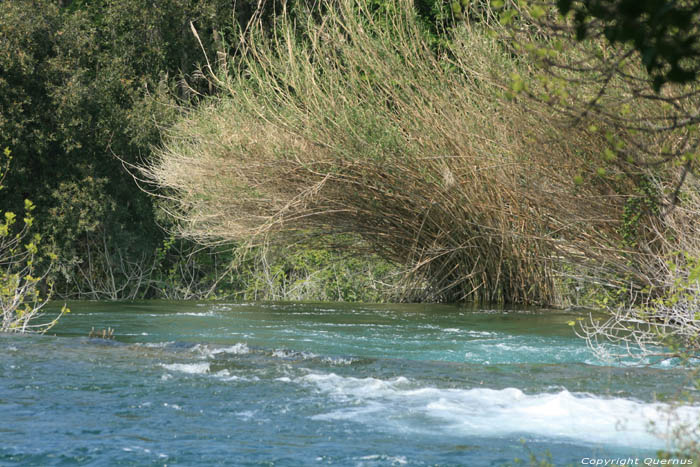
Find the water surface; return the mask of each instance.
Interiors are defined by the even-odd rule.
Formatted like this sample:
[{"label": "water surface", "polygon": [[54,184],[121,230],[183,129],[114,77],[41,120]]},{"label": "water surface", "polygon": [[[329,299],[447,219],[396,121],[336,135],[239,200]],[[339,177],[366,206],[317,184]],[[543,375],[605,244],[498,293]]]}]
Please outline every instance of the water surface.
[{"label": "water surface", "polygon": [[[211,465],[506,465],[532,452],[550,451],[556,465],[579,465],[582,457],[653,456],[656,450],[672,447],[664,436],[669,415],[675,420],[697,420],[700,407],[673,408],[659,401],[687,385],[684,374],[673,367],[636,368],[599,361],[566,324],[576,315],[548,310],[479,310],[433,305],[241,304],[174,302],[105,303],[81,301],[47,336],[0,335],[0,465]],[[91,328],[115,328],[114,341],[87,337]]]}]

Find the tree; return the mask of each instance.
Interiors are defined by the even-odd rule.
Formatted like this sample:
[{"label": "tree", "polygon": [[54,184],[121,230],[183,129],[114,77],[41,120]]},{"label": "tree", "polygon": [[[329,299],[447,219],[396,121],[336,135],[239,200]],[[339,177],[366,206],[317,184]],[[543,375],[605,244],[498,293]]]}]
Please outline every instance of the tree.
[{"label": "tree", "polygon": [[693,0],[686,1],[670,0],[557,0],[556,5],[562,16],[572,14],[577,38],[579,41],[602,32],[611,45],[630,44],[640,56],[643,64],[653,81],[653,87],[658,92],[665,83],[683,84],[695,81],[700,70],[700,31],[698,27],[700,16],[700,2]]},{"label": "tree", "polygon": [[127,298],[152,293],[142,273],[150,270],[156,249],[164,241],[164,233],[157,221],[154,200],[139,190],[116,156],[131,163],[150,157],[151,146],[160,142],[160,131],[175,115],[172,104],[179,99],[194,102],[199,94],[208,92],[207,83],[195,77],[204,55],[189,29],[190,20],[198,27],[205,48],[212,57],[223,44],[221,36],[230,17],[230,2],[215,0],[204,2],[168,0],[144,8],[143,2],[106,0],[57,2],[20,0],[3,4],[0,31],[0,147],[13,147],[14,167],[5,180],[7,188],[0,207],[18,213],[26,198],[34,200],[37,206],[34,214],[45,238],[51,237],[59,251],[60,261],[52,271],[59,294],[97,298]]}]

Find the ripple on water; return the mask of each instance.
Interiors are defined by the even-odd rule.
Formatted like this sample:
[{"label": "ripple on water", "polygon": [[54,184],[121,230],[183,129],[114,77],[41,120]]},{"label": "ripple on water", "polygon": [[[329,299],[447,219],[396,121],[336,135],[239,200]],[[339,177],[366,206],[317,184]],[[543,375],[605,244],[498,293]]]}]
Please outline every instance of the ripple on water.
[{"label": "ripple on water", "polygon": [[[700,419],[700,407],[687,405],[676,408],[654,401],[654,393],[672,394],[685,383],[679,368],[632,369],[600,361],[572,334],[564,316],[541,312],[466,311],[458,308],[436,309],[422,305],[197,304],[168,302],[160,304],[80,304],[53,329],[59,336],[0,337],[0,418],[10,420],[0,443],[0,464],[16,461],[37,465],[63,463],[126,464],[156,464],[164,454],[168,464],[302,464],[309,459],[342,465],[500,465],[525,454],[516,439],[521,438],[563,457],[554,459],[562,466],[599,450],[630,453],[665,447],[664,441],[647,430],[650,420],[663,427],[670,413],[682,420]],[[91,326],[116,328],[116,342],[86,339]],[[233,452],[232,445],[244,447],[240,453]]]}]

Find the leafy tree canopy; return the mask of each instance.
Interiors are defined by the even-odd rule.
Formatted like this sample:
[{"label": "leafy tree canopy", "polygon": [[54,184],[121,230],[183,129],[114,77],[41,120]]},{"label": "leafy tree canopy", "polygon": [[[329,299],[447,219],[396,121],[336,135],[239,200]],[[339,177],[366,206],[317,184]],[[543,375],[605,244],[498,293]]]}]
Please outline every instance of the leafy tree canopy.
[{"label": "leafy tree canopy", "polygon": [[695,80],[700,72],[700,31],[698,27],[700,16],[700,1],[692,0],[557,0],[557,9],[564,15],[572,13],[576,26],[578,40],[588,37],[593,22],[602,22],[605,37],[613,44],[620,43],[630,44],[640,53],[644,64],[653,80],[654,87],[658,92],[665,83],[687,83]]}]

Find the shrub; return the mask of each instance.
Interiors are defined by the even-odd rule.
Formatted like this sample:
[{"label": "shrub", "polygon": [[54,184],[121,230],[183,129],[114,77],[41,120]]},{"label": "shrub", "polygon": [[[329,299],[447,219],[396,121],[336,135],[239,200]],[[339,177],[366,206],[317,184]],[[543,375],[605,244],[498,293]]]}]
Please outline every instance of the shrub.
[{"label": "shrub", "polygon": [[[699,211],[691,206],[672,213],[666,197],[687,173],[672,164],[660,166],[651,157],[676,142],[691,143],[672,132],[640,134],[603,130],[611,111],[622,112],[627,122],[654,126],[644,116],[671,112],[654,98],[643,99],[637,108],[629,104],[646,72],[639,61],[631,60],[607,81],[597,68],[585,67],[606,51],[604,42],[596,39],[556,48],[557,38],[530,27],[518,28],[519,49],[501,38],[508,35],[492,15],[454,25],[444,46],[436,51],[410,3],[398,0],[393,7],[373,10],[363,1],[348,0],[323,5],[319,11],[280,17],[271,38],[254,21],[241,36],[238,62],[214,79],[222,94],[204,102],[172,127],[156,160],[143,172],[170,196],[170,210],[181,222],[181,234],[198,241],[243,240],[261,236],[289,238],[294,232],[353,233],[384,259],[404,265],[419,288],[409,287],[403,299],[420,300],[562,304],[561,284],[570,278],[625,293],[621,300],[650,299],[666,290],[660,268],[680,237],[692,239]],[[571,118],[573,105],[599,95],[602,81],[608,93],[594,102],[602,110],[589,119]],[[557,78],[541,79],[536,67],[553,55],[566,62]],[[634,150],[633,140],[644,144],[644,153],[630,160],[621,158]],[[539,96],[538,106],[520,97],[525,95]],[[683,212],[686,223],[672,220]]]},{"label": "shrub", "polygon": [[[700,357],[700,316],[696,313],[699,302],[700,216],[698,138],[700,84],[692,74],[679,74],[678,64],[691,68],[697,65],[678,56],[698,47],[697,22],[692,21],[699,8],[679,4],[652,21],[644,12],[625,10],[621,2],[612,2],[604,9],[591,8],[580,2],[556,3],[549,0],[520,5],[515,2],[505,2],[501,15],[509,17],[510,25],[503,37],[516,58],[534,64],[537,78],[516,76],[511,82],[512,95],[535,111],[544,108],[570,128],[585,127],[592,137],[604,137],[605,143],[594,165],[576,181],[585,189],[599,180],[620,178],[627,182],[613,185],[622,204],[608,197],[618,208],[619,218],[607,228],[600,229],[597,220],[592,222],[594,229],[567,236],[568,249],[586,253],[571,275],[586,273],[588,281],[606,284],[597,304],[607,312],[605,320],[589,320],[580,330],[598,352],[608,353],[605,343],[616,342],[634,356]],[[649,51],[654,45],[674,43],[682,40],[687,48],[682,51],[665,48]],[[577,13],[561,17],[556,9],[573,9]],[[677,28],[667,29],[669,22],[678,21]],[[635,23],[638,29],[625,30]]]},{"label": "shrub", "polygon": [[[605,140],[578,128],[563,128],[546,113],[533,111],[505,97],[507,76],[528,73],[528,64],[519,62],[481,26],[466,24],[454,28],[448,55],[436,55],[410,5],[404,1],[381,13],[371,12],[363,2],[346,1],[326,6],[320,20],[281,18],[271,39],[254,22],[242,37],[241,60],[217,81],[224,95],[207,101],[172,128],[156,161],[144,172],[173,197],[170,209],[181,222],[181,234],[199,241],[239,240],[257,236],[302,231],[355,233],[381,257],[406,266],[415,283],[428,284],[420,289],[410,288],[404,300],[467,300],[549,304],[559,302],[554,266],[563,258],[581,260],[606,254],[605,235],[613,236],[624,205],[616,191],[627,182],[604,176],[583,187],[574,183],[581,172],[592,168]],[[564,241],[574,236],[601,242],[584,251]]]},{"label": "shrub", "polygon": [[266,245],[239,249],[231,273],[237,281],[233,296],[246,300],[296,300],[362,302],[383,302],[396,297],[398,287],[397,280],[400,276],[400,271],[395,265],[369,254],[359,256],[345,253],[346,249],[337,247],[354,239],[348,236],[327,238],[312,244],[290,245]]},{"label": "shrub", "polygon": [[[3,221],[0,225],[0,307],[2,314],[0,325],[0,332],[45,332],[53,326],[63,314],[69,311],[64,305],[59,314],[51,319],[45,318],[41,310],[46,304],[50,295],[50,291],[44,297],[41,292],[41,288],[51,266],[42,269],[37,266],[45,254],[51,262],[57,258],[51,253],[47,253],[41,243],[41,235],[32,233],[34,219],[32,212],[35,207],[31,201],[25,199],[25,213],[21,227],[17,228],[17,217],[14,213],[7,211],[3,213]],[[0,169],[0,191],[2,187],[2,180],[7,172],[11,158],[10,149],[4,149],[5,164]]]}]

